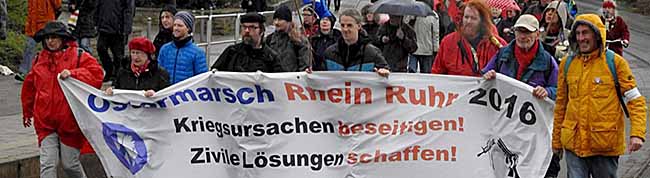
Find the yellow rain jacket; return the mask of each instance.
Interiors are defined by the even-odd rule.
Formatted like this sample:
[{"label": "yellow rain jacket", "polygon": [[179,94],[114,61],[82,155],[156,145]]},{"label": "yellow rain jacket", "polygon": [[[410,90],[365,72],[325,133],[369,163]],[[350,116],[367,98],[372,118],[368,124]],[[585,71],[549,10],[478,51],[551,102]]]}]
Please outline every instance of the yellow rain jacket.
[{"label": "yellow rain jacket", "polygon": [[[625,154],[625,128],[624,121],[625,115],[619,102],[614,83],[613,77],[608,68],[605,52],[606,28],[597,15],[593,14],[579,15],[569,38],[573,51],[577,51],[575,29],[580,23],[590,26],[596,33],[597,42],[601,42],[598,49],[588,54],[577,53],[569,66],[568,71],[564,71],[567,56],[562,61],[559,68],[557,97],[554,115],[554,122],[552,144],[552,149],[565,149],[574,153],[580,157],[585,157],[598,155],[603,156],[617,156]],[[646,128],[646,104],[645,99],[638,90],[635,79],[625,59],[615,54],[615,64],[619,82],[630,116],[631,129],[630,136],[638,137],[645,140]]]}]

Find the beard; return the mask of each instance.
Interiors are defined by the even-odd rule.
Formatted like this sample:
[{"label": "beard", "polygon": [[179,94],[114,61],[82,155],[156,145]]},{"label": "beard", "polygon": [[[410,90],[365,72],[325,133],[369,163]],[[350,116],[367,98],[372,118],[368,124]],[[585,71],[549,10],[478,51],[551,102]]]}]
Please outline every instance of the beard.
[{"label": "beard", "polygon": [[243,36],[242,39],[242,43],[249,46],[254,47],[255,47],[256,44],[255,43],[254,39],[250,36]]},{"label": "beard", "polygon": [[477,26],[476,28],[472,27],[464,26],[462,30],[463,34],[462,35],[468,38],[472,38],[477,36],[479,34],[479,30]]}]

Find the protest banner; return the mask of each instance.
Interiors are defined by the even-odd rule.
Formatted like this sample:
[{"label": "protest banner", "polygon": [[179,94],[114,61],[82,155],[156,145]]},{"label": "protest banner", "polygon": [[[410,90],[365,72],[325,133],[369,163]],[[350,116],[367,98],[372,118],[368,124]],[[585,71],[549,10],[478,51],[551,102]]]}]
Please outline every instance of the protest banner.
[{"label": "protest banner", "polygon": [[144,91],[131,91],[115,90],[114,95],[108,96],[99,91],[74,79],[59,81],[81,129],[99,156],[109,177],[194,177],[271,178],[280,177],[349,178],[368,177],[372,178],[397,177],[427,178],[432,177],[507,177],[520,178],[543,177],[551,157],[551,137],[553,102],[549,99],[538,99],[532,96],[532,88],[508,77],[500,75],[494,80],[486,81],[480,78],[421,74],[392,74],[386,79],[374,73],[353,72],[281,73],[250,73],[208,72],[174,85],[156,93],[154,97],[148,98],[143,96]]}]

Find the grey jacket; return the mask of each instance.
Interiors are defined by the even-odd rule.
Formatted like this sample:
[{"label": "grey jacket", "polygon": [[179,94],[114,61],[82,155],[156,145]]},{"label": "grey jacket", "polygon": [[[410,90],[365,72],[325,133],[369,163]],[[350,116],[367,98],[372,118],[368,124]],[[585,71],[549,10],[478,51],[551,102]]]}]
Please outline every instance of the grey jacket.
[{"label": "grey jacket", "polygon": [[407,22],[412,20],[416,20],[413,26],[416,36],[417,46],[417,50],[412,54],[417,55],[433,55],[433,52],[437,52],[439,48],[439,18],[436,13],[436,16],[416,17],[410,17],[403,19]]},{"label": "grey jacket", "polygon": [[279,61],[284,69],[290,72],[304,71],[311,64],[310,60],[311,56],[307,43],[296,42],[291,40],[288,34],[289,33],[276,31],[270,35],[265,39],[265,45],[266,45],[277,52],[280,59]]}]

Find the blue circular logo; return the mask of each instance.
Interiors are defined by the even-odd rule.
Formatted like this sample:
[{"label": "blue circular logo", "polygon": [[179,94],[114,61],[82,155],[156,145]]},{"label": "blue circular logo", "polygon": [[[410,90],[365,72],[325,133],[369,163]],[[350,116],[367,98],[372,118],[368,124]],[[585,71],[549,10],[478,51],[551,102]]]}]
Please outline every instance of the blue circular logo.
[{"label": "blue circular logo", "polygon": [[142,138],[133,130],[121,124],[104,122],[102,125],[102,132],[107,145],[124,166],[129,169],[132,174],[134,175],[143,168],[146,163],[148,158],[146,146]]}]

